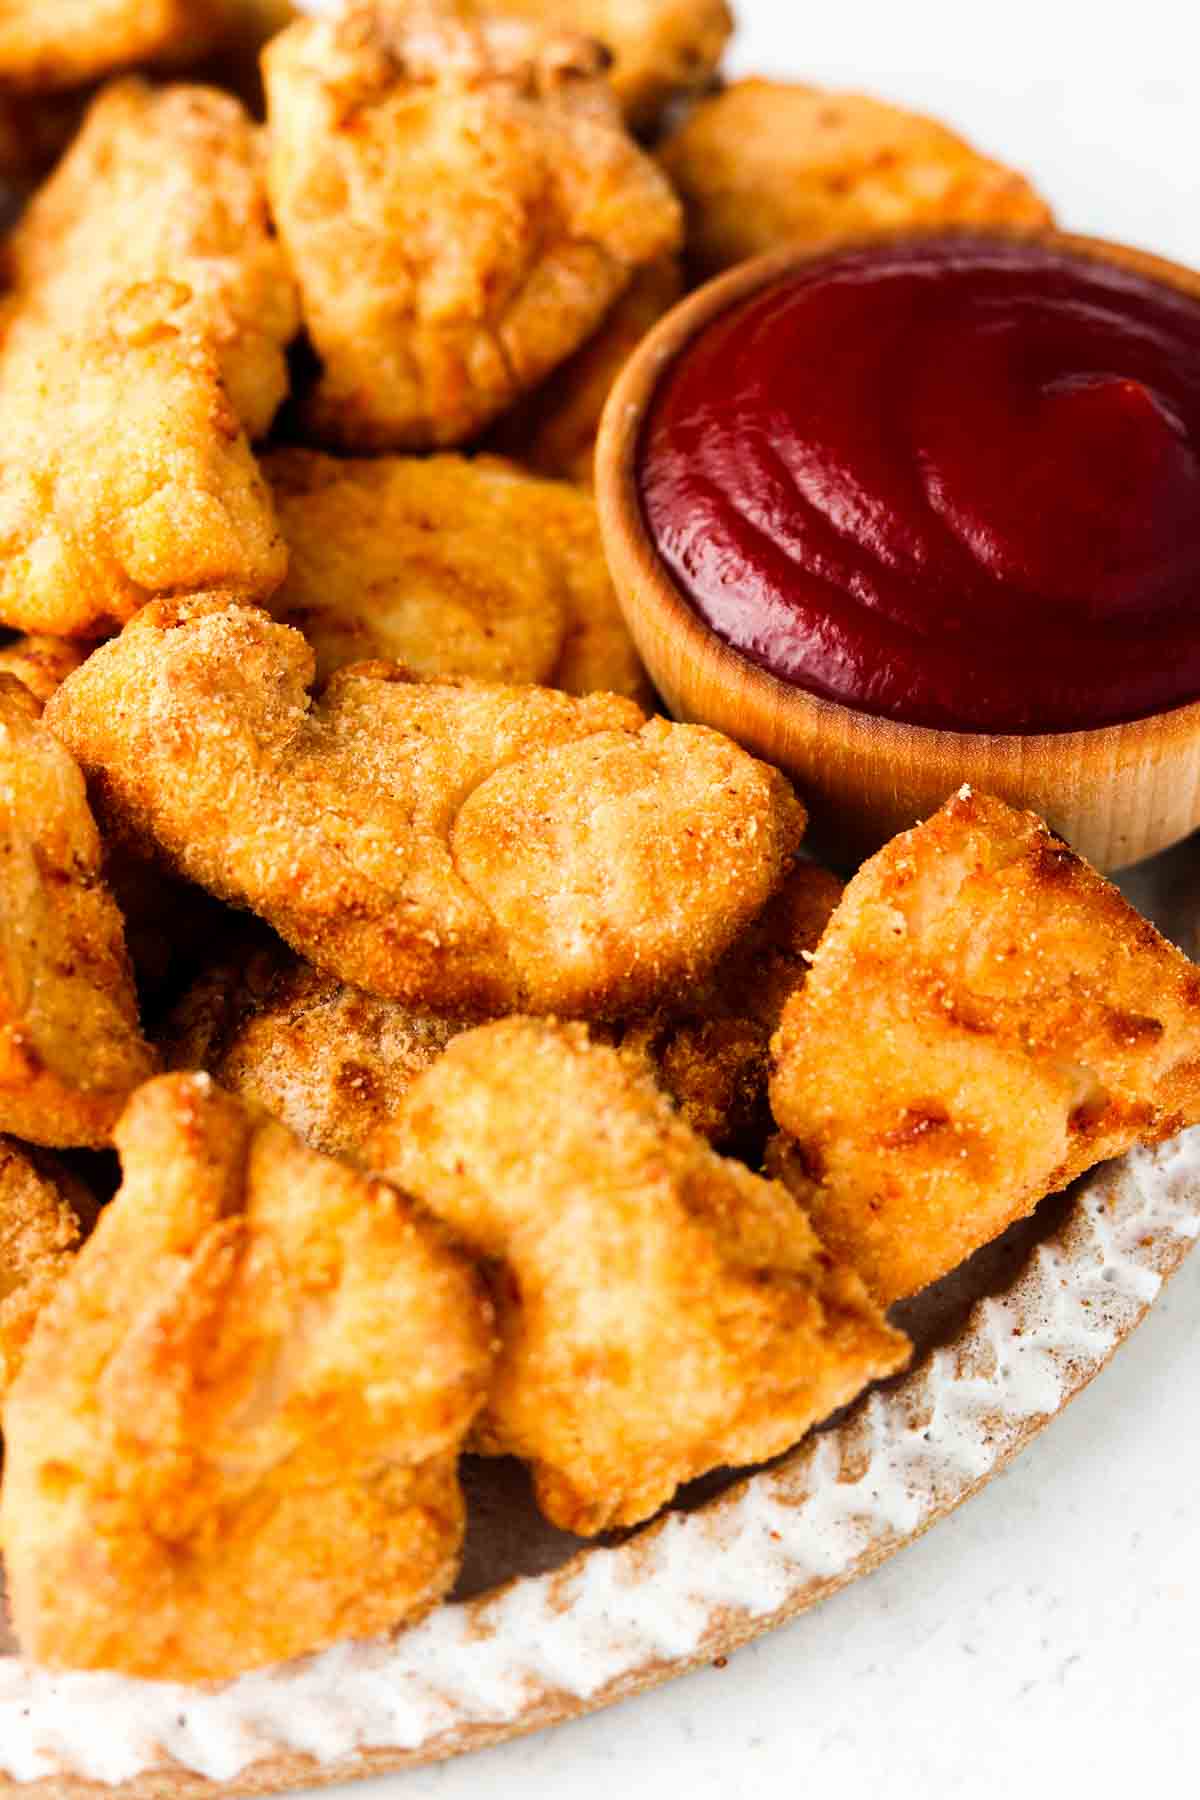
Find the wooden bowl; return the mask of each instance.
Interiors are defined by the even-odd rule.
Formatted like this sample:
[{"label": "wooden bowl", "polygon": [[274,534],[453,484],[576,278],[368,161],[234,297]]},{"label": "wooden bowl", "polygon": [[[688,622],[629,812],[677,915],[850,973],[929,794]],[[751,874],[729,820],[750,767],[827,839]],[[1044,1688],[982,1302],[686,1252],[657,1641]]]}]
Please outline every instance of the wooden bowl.
[{"label": "wooden bowl", "polygon": [[[607,404],[597,449],[597,496],[606,549],[622,609],[652,679],[675,717],[716,727],[793,777],[810,808],[812,841],[835,861],[853,864],[932,812],[964,782],[1037,812],[1101,870],[1121,869],[1172,845],[1200,826],[1200,701],[1125,723],[1092,729],[1028,735],[962,732],[910,725],[856,711],[780,680],[722,642],[694,611],[660,558],[646,529],[636,478],[637,453],[649,403],[666,369],[717,316],[835,247],[822,244],[791,247],[745,264],[702,288],[663,319],[627,364]],[[1048,231],[1014,233],[1139,272],[1200,299],[1200,273],[1111,242]]]}]

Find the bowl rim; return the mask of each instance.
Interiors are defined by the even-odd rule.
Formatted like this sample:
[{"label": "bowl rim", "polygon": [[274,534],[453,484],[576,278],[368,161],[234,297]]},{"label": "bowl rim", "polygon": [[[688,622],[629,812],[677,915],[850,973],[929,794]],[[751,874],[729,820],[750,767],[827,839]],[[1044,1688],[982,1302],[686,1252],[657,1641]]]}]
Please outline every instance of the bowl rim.
[{"label": "bowl rim", "polygon": [[922,764],[951,752],[960,758],[986,752],[993,770],[1017,769],[1037,755],[1069,755],[1083,749],[1123,760],[1147,745],[1200,736],[1200,698],[1126,721],[1056,731],[1005,733],[926,726],[863,711],[812,692],[769,671],[721,639],[698,615],[661,557],[645,523],[637,474],[638,453],[647,410],[665,374],[710,322],[792,272],[837,252],[898,242],[990,238],[1011,242],[1035,242],[1127,269],[1200,300],[1200,270],[1114,240],[1041,226],[967,225],[956,224],[874,230],[786,245],[740,264],[704,283],[666,314],[636,348],[610,392],[599,427],[595,463],[595,495],[609,563],[637,566],[637,586],[617,578],[617,597],[632,629],[632,612],[651,615],[660,635],[668,633],[683,643],[697,670],[716,688],[740,687],[765,712],[803,723],[809,736],[836,734],[843,742]]}]

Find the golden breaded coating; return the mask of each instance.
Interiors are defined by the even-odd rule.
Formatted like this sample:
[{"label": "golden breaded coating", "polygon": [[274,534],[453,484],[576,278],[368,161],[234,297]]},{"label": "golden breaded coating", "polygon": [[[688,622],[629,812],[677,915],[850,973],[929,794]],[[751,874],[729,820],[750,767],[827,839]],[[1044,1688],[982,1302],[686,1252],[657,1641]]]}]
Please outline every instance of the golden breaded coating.
[{"label": "golden breaded coating", "polygon": [[458,1450],[487,1389],[492,1317],[471,1270],[397,1193],[303,1147],[280,1126],[221,1093],[206,1076],[166,1076],[137,1092],[118,1128],[124,1184],[39,1318],[4,1412],[5,1476],[0,1510],[13,1623],[23,1652],[47,1667],[105,1669],[161,1680],[226,1680],[247,1669],[393,1629],[425,1612],[453,1584],[465,1515],[456,1470]]},{"label": "golden breaded coating", "polygon": [[608,394],[636,346],[683,295],[683,274],[677,258],[665,257],[641,270],[597,331],[571,359],[501,421],[496,445],[524,464],[544,474],[591,486],[596,437]]},{"label": "golden breaded coating", "polygon": [[0,1137],[0,1403],[18,1374],[37,1317],[70,1268],[81,1239],[83,1225],[96,1212],[93,1200],[81,1182],[49,1155],[33,1152],[11,1139]]},{"label": "golden breaded coating", "polygon": [[359,1165],[369,1136],[391,1115],[414,1078],[434,1062],[454,1036],[480,1022],[476,1018],[424,1011],[354,989],[302,962],[277,940],[239,945],[232,954],[215,962],[186,993],[169,1018],[161,1048],[165,1067],[209,1072],[223,1087],[263,1107],[313,1148]]},{"label": "golden breaded coating", "polygon": [[287,557],[266,488],[225,390],[214,348],[171,318],[178,291],[167,281],[129,289],[76,332],[11,313],[0,343],[0,410],[5,420],[5,455],[0,468],[0,623],[23,631],[85,637],[116,629],[156,593],[195,590],[218,582],[249,596],[267,595],[284,578]]},{"label": "golden breaded coating", "polygon": [[[173,283],[168,317],[177,331],[193,334],[216,350],[229,399],[252,439],[264,435],[288,389],[285,348],[300,326],[296,289],[269,219],[258,133],[237,99],[208,88],[183,85],[159,89],[133,77],[109,86],[93,103],[71,149],[30,205],[6,249],[6,267],[25,311],[69,330],[79,317],[102,312],[109,297],[138,281]],[[118,440],[128,454],[124,419]]]},{"label": "golden breaded coating", "polygon": [[78,767],[38,719],[39,703],[13,676],[0,675],[0,912],[0,1129],[39,1145],[103,1146],[128,1093],[152,1071],[152,1054],[142,1038],[120,915],[101,878],[101,846]]},{"label": "golden breaded coating", "polygon": [[603,53],[585,38],[542,33],[516,20],[468,23],[428,0],[353,0],[343,16],[299,22],[273,40],[263,56],[270,129],[269,181],[276,220],[299,279],[307,328],[323,366],[309,416],[317,435],[350,450],[412,449],[463,443],[548,374],[588,337],[638,268],[675,249],[681,237],[681,210],[663,175],[628,136],[602,74]]},{"label": "golden breaded coating", "polygon": [[718,1147],[738,1150],[749,1161],[757,1161],[770,1128],[767,1088],[770,1067],[769,1046],[787,1002],[807,977],[808,965],[844,889],[837,877],[814,863],[799,862],[776,895],[694,993],[665,1011],[635,1020],[620,1031],[617,1040],[622,1056],[641,1062],[674,1100],[688,1126]]},{"label": "golden breaded coating", "polygon": [[1200,1118],[1200,973],[1037,818],[965,788],[925,824],[892,840],[853,879],[818,948],[807,982],[787,1007],[774,1047],[773,1112],[794,1143],[783,1151],[791,1183],[832,1251],[852,1263],[885,1303],[912,1293],[941,1276],[1089,1167],[1140,1142],[1163,1140]]},{"label": "golden breaded coating", "polygon": [[319,681],[347,662],[369,659],[397,660],[422,678],[466,676],[487,680],[560,686],[569,692],[609,691],[646,701],[651,692],[618,604],[605,559],[594,502],[588,497],[492,457],[439,456],[343,460],[290,448],[273,454],[264,464],[290,554],[289,578],[271,600],[272,615],[302,631],[315,651]]},{"label": "golden breaded coating", "polygon": [[471,683],[417,684],[393,664],[366,664],[340,670],[312,701],[313,655],[300,634],[221,594],[151,605],[62,686],[46,716],[92,777],[110,829],[219,896],[257,911],[304,957],[354,985],[424,1006],[494,1013],[512,1008],[614,1015],[655,1002],[706,973],[781,882],[804,826],[804,812],[784,778],[713,731],[646,719],[633,703],[609,694],[574,698],[551,689]]},{"label": "golden breaded coating", "polygon": [[107,89],[91,108],[79,137],[14,234],[5,259],[13,285],[0,332],[0,406],[5,418],[5,455],[0,473],[0,621],[23,630],[94,637],[117,627],[153,595],[220,583],[257,598],[271,592],[286,572],[286,550],[246,436],[265,431],[288,384],[283,350],[299,324],[295,289],[268,219],[256,131],[236,100],[207,89],[181,87],[157,91],[133,79]]},{"label": "golden breaded coating", "polygon": [[20,681],[36,699],[44,705],[67,677],[85,661],[94,645],[58,637],[26,634],[13,636],[6,642],[0,643],[0,673],[11,675]]},{"label": "golden breaded coating", "polygon": [[780,1453],[874,1379],[902,1367],[910,1347],[873,1307],[858,1276],[834,1263],[783,1188],[718,1157],[677,1118],[663,1096],[581,1028],[513,1018],[460,1036],[417,1082],[369,1149],[376,1167],[401,1184],[498,1272],[495,1282],[501,1349],[478,1437],[487,1452],[518,1455],[532,1464],[539,1505],[556,1526],[583,1534],[638,1523],[666,1504],[679,1484],[722,1464],[748,1464]]},{"label": "golden breaded coating", "polygon": [[212,47],[228,27],[233,0],[0,0],[0,85],[40,91],[80,86],[120,69],[147,63],[184,63]]},{"label": "golden breaded coating", "polygon": [[957,225],[1045,226],[1053,222],[1050,208],[1023,176],[985,157],[939,122],[868,97],[758,79],[740,81],[698,105],[660,151],[660,159],[686,204],[689,254],[699,269],[710,273],[788,243],[847,238],[880,230]]},{"label": "golden breaded coating", "polygon": [[639,130],[653,126],[670,100],[702,90],[714,77],[735,22],[727,0],[467,0],[468,11],[523,18],[548,28],[573,30],[600,41],[613,58],[607,74],[627,117]]}]

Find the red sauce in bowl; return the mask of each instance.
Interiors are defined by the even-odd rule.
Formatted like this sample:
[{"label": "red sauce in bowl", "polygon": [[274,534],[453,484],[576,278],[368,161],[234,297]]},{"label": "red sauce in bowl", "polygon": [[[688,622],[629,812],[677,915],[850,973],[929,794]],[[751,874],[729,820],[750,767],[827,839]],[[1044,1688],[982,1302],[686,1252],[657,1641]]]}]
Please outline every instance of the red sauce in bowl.
[{"label": "red sauce in bowl", "polygon": [[1163,282],[1052,244],[956,234],[833,251],[728,311],[695,338],[658,387],[638,453],[643,510],[654,544],[696,611],[727,644],[787,681],[865,712],[928,727],[1022,733],[1090,727],[1144,716],[1200,697],[1200,303]]}]

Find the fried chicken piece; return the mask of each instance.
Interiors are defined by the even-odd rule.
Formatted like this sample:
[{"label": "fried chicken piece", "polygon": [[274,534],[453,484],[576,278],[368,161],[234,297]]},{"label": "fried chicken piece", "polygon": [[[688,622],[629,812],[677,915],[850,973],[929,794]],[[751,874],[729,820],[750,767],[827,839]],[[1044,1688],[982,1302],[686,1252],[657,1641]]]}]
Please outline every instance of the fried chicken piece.
[{"label": "fried chicken piece", "polygon": [[417,684],[394,664],[364,664],[338,671],[317,700],[309,700],[314,658],[301,635],[222,594],[152,604],[60,688],[46,716],[92,777],[110,830],[226,900],[253,908],[313,964],[357,986],[429,1007],[494,1013],[514,1008],[612,1016],[656,1002],[709,969],[780,884],[803,829],[804,812],[784,778],[713,731],[646,719],[633,703],[610,694],[574,698],[550,689],[473,683]]},{"label": "fried chicken piece", "polygon": [[[167,1068],[206,1070],[224,1087],[263,1106],[312,1147],[361,1166],[370,1135],[394,1114],[415,1078],[434,1063],[454,1037],[485,1022],[477,1016],[424,1010],[356,990],[304,963],[256,923],[242,930],[185,994],[166,1023],[160,1047]],[[692,1129],[714,1142],[761,1150],[770,1124],[766,1098],[769,1038],[779,1022],[785,1000],[807,973],[805,955],[814,948],[842,889],[835,876],[804,862],[689,1000],[687,1008],[597,1030],[671,1097]]]},{"label": "fried chicken piece", "polygon": [[719,1465],[757,1462],[781,1452],[873,1380],[902,1366],[910,1347],[872,1305],[858,1276],[834,1264],[783,1189],[716,1155],[682,1123],[656,1089],[580,1028],[513,1018],[460,1036],[414,1085],[368,1150],[375,1166],[403,1186],[494,1268],[501,1348],[478,1438],[488,1453],[517,1455],[532,1463],[539,1506],[558,1527],[585,1534],[642,1521],[669,1501],[678,1485]]},{"label": "fried chicken piece", "polygon": [[18,1374],[37,1317],[70,1268],[81,1239],[84,1222],[93,1219],[95,1207],[88,1189],[57,1160],[43,1153],[33,1152],[11,1139],[0,1137],[0,1403]]},{"label": "fried chicken piece", "polygon": [[82,665],[93,647],[90,643],[75,642],[61,637],[28,634],[14,636],[0,645],[0,673],[11,675],[18,679],[35,698],[44,705],[70,673]]},{"label": "fried chicken piece", "polygon": [[6,258],[14,285],[0,335],[0,401],[7,436],[0,480],[0,621],[26,631],[95,637],[117,627],[154,594],[221,584],[258,598],[283,578],[287,554],[245,433],[264,430],[287,386],[283,350],[298,323],[294,289],[267,217],[254,128],[235,100],[204,89],[176,88],[157,93],[135,79],[110,88],[92,107],[80,137],[16,231]]},{"label": "fried chicken piece", "polygon": [[319,681],[347,662],[366,659],[396,660],[424,678],[467,676],[486,680],[554,685],[572,692],[609,691],[648,701],[651,691],[616,601],[592,499],[492,457],[441,456],[342,460],[302,450],[282,450],[264,463],[290,554],[289,577],[270,603],[274,616],[302,631],[315,651]]},{"label": "fried chicken piece", "polygon": [[496,446],[541,473],[591,486],[595,443],[604,405],[619,374],[642,339],[683,295],[683,275],[677,258],[667,256],[641,270],[592,338],[539,388],[502,420]]},{"label": "fried chicken piece", "polygon": [[807,977],[808,965],[844,889],[837,877],[814,863],[799,862],[776,895],[686,1003],[634,1021],[620,1030],[616,1040],[623,1056],[643,1065],[674,1100],[688,1126],[718,1147],[735,1149],[756,1162],[771,1127],[767,1088],[770,1067],[769,1046],[787,1002]]},{"label": "fried chicken piece", "polygon": [[0,0],[0,86],[37,91],[79,87],[120,69],[151,63],[183,64],[210,49],[228,28],[234,0]]},{"label": "fried chicken piece", "polygon": [[274,39],[263,56],[270,131],[269,183],[276,220],[299,279],[307,328],[323,366],[309,409],[316,435],[346,448],[371,451],[453,445],[472,437],[580,346],[641,266],[675,249],[681,237],[681,210],[663,175],[628,136],[603,76],[603,53],[585,38],[545,35],[518,21],[467,23],[427,0],[354,0],[343,16],[299,22]]},{"label": "fried chicken piece", "polygon": [[465,1518],[456,1469],[458,1450],[487,1389],[493,1323],[472,1271],[397,1193],[303,1147],[282,1128],[197,1076],[166,1076],[139,1089],[118,1127],[124,1184],[40,1317],[4,1411],[6,1461],[1,1512],[12,1616],[23,1653],[50,1667],[108,1669],[161,1680],[223,1680],[264,1664],[393,1629],[425,1613],[453,1584]]},{"label": "fried chicken piece", "polygon": [[[269,219],[258,133],[237,99],[201,86],[158,88],[132,77],[111,85],[93,103],[73,147],[29,206],[6,251],[7,266],[25,313],[68,330],[81,315],[102,314],[107,297],[139,281],[171,284],[167,317],[177,331],[194,335],[216,351],[230,401],[252,439],[264,435],[288,389],[285,348],[300,326],[295,285]],[[132,454],[125,430],[116,435],[123,454]]]},{"label": "fried chicken piece", "polygon": [[700,270],[710,273],[788,243],[843,239],[879,230],[962,225],[1046,226],[1053,222],[1050,209],[1023,176],[985,157],[939,122],[893,107],[871,97],[750,78],[699,104],[658,154],[686,204],[689,254]]},{"label": "fried chicken piece", "polygon": [[469,11],[520,18],[554,29],[568,28],[600,41],[612,57],[608,76],[628,119],[636,129],[652,129],[671,100],[703,90],[713,79],[735,23],[727,0],[468,0]]},{"label": "fried chicken piece", "polygon": [[851,1262],[885,1303],[913,1293],[942,1275],[1095,1163],[1168,1136],[1200,1118],[1200,972],[1034,816],[965,788],[925,824],[892,840],[853,879],[817,950],[807,982],[787,1007],[774,1047],[773,1112],[794,1143],[783,1148],[790,1184],[833,1252]]},{"label": "fried chicken piece", "polygon": [[83,778],[68,753],[38,721],[39,702],[12,676],[0,675],[0,882],[0,1129],[39,1145],[103,1147],[128,1093],[152,1071],[152,1054],[142,1038],[120,915],[101,879],[101,844],[87,801]]},{"label": "fried chicken piece", "polygon": [[454,1036],[480,1022],[473,1017],[424,1011],[362,992],[314,969],[264,933],[213,964],[188,991],[168,1021],[161,1050],[167,1068],[207,1071],[225,1088],[265,1108],[312,1148],[360,1165],[368,1138],[395,1110],[414,1078],[435,1061]]},{"label": "fried chicken piece", "polygon": [[216,353],[202,339],[172,322],[175,286],[158,282],[128,290],[75,333],[11,315],[0,346],[0,409],[5,419],[5,456],[0,475],[0,623],[23,631],[89,638],[116,629],[154,594],[221,583],[248,596],[266,595],[283,579],[287,559],[266,488],[222,383]]}]

